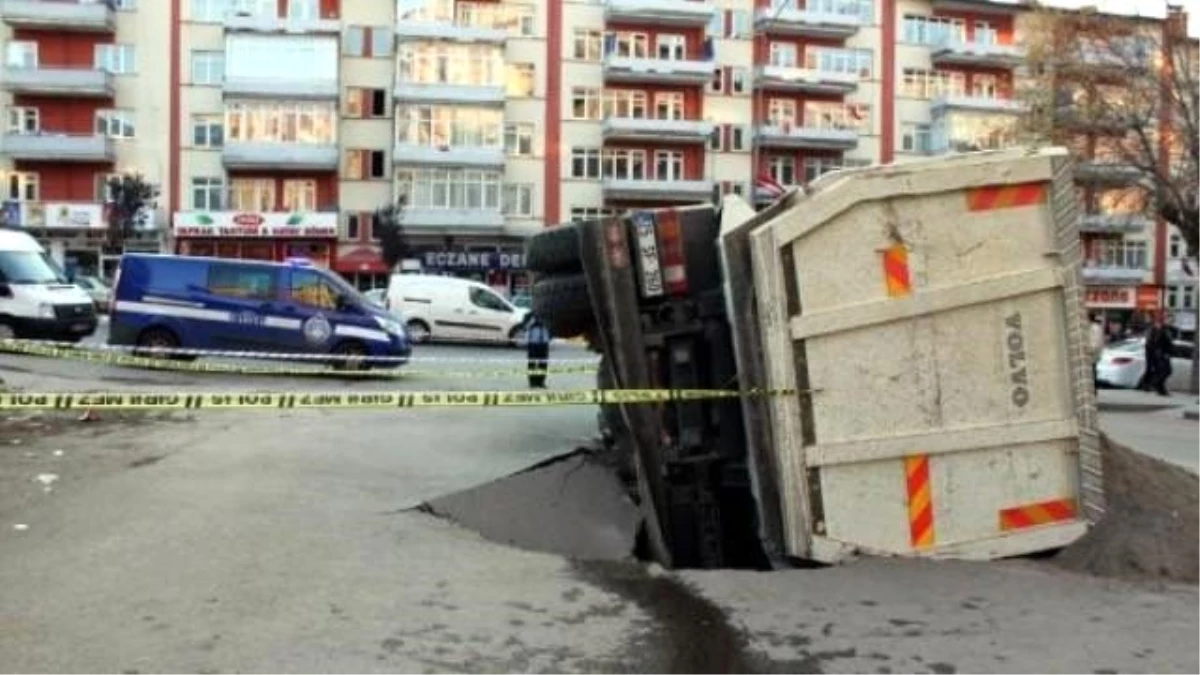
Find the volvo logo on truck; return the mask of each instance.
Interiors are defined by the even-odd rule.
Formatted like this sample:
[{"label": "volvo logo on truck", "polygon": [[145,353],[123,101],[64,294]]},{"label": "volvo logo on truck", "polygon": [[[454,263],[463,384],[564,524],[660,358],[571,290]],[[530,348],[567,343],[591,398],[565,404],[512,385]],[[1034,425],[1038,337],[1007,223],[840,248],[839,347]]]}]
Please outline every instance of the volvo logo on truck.
[{"label": "volvo logo on truck", "polygon": [[1029,401],[1028,378],[1022,320],[1022,315],[1018,312],[1010,315],[1005,319],[1007,356],[1011,388],[1010,399],[1015,406],[1022,409]]}]

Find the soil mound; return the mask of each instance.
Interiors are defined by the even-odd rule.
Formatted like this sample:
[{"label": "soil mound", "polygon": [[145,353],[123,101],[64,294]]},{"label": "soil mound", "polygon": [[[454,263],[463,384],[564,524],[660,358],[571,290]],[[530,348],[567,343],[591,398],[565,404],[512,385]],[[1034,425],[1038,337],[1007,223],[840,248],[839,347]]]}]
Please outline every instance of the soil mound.
[{"label": "soil mound", "polygon": [[1054,561],[1066,568],[1102,576],[1196,583],[1200,572],[1200,482],[1195,474],[1175,465],[1147,456],[1116,443],[1102,435],[1101,441],[1104,463],[1104,480],[1107,498],[1106,515],[1085,536],[1058,554]]}]

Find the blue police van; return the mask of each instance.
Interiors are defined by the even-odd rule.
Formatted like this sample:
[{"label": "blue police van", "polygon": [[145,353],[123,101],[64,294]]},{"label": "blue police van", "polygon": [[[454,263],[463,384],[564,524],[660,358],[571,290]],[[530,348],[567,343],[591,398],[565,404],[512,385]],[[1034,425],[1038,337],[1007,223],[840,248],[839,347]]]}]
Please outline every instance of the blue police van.
[{"label": "blue police van", "polygon": [[412,353],[404,327],[390,314],[372,305],[338,275],[300,259],[282,263],[150,254],[125,254],[121,259],[113,289],[109,343],[147,348],[181,348],[304,354],[337,354],[360,366],[398,365]]}]

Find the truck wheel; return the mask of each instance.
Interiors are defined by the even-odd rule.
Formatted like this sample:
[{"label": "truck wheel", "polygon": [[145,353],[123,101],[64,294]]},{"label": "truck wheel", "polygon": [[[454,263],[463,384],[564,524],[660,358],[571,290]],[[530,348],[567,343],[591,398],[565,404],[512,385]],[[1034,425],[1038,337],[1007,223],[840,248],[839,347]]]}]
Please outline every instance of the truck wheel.
[{"label": "truck wheel", "polygon": [[579,226],[573,223],[568,223],[544,230],[533,236],[526,245],[525,258],[525,265],[528,270],[542,274],[581,273]]},{"label": "truck wheel", "polygon": [[532,291],[532,311],[544,319],[554,336],[566,338],[577,336],[587,331],[593,323],[590,298],[585,277],[581,274],[566,276],[553,276],[540,279],[534,284]]}]

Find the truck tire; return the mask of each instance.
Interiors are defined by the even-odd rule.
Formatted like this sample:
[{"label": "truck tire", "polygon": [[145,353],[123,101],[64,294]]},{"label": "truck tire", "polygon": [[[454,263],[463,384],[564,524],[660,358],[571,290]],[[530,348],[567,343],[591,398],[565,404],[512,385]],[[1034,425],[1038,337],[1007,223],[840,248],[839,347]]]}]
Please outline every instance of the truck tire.
[{"label": "truck tire", "polygon": [[532,291],[532,311],[544,320],[553,335],[564,338],[573,337],[583,334],[591,327],[594,321],[585,277],[581,273],[567,276],[552,276],[542,278],[535,282]]},{"label": "truck tire", "polygon": [[533,236],[526,245],[525,258],[525,268],[536,273],[549,275],[567,273],[577,273],[581,271],[579,226],[573,222],[544,230]]}]

